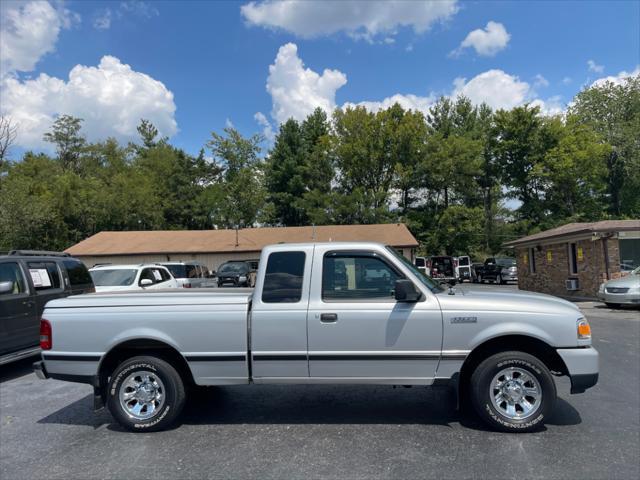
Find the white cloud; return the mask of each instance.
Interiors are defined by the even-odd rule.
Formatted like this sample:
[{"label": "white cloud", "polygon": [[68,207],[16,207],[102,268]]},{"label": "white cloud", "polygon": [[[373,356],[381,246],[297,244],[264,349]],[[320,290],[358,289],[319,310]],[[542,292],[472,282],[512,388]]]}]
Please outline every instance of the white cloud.
[{"label": "white cloud", "polygon": [[537,87],[547,87],[549,86],[549,82],[543,75],[539,74],[537,74],[534,78],[534,86]]},{"label": "white cloud", "polygon": [[260,2],[253,1],[241,7],[241,12],[248,24],[270,28],[285,30],[303,38],[310,38],[344,32],[355,38],[361,38],[371,41],[378,35],[394,35],[399,27],[412,27],[416,33],[424,33],[435,23],[452,17],[458,11],[457,0],[444,0],[429,2],[410,0],[392,0],[369,2],[357,0],[346,0],[335,2],[296,0],[268,0]]},{"label": "white cloud", "polygon": [[75,22],[79,21],[80,16],[61,7],[56,9],[47,1],[16,2],[3,0],[0,4],[0,75],[4,76],[18,71],[27,72],[34,70],[37,63],[45,54],[53,52],[61,29],[68,28]]},{"label": "white cloud", "polygon": [[143,73],[137,72],[114,56],[104,56],[97,67],[77,65],[70,71],[68,82],[42,73],[36,78],[23,81],[13,77],[4,78],[0,87],[0,113],[10,116],[19,126],[18,144],[25,148],[41,148],[46,145],[41,138],[50,128],[57,114],[69,114],[84,119],[83,130],[89,140],[100,140],[112,136],[121,141],[137,139],[136,128],[142,118],[150,120],[158,129],[162,136],[172,136],[178,130],[174,115],[176,109],[172,93],[160,82]]},{"label": "white cloud", "polygon": [[[544,114],[553,115],[563,111],[564,107],[559,96],[555,96],[545,100],[536,97],[535,91],[529,83],[520,80],[517,76],[510,75],[501,70],[489,70],[474,77],[468,81],[464,78],[456,78],[453,83],[453,88],[446,96],[454,98],[460,95],[466,96],[475,104],[485,103],[494,109],[508,109],[528,103],[540,107]],[[426,114],[440,95],[433,92],[426,96],[419,96],[408,94],[396,94],[379,101],[364,101],[356,103],[346,102],[343,107],[363,106],[371,111],[376,111],[390,107],[396,102],[406,109],[418,110]]]},{"label": "white cloud", "polygon": [[302,61],[297,54],[297,46],[291,42],[280,47],[274,63],[270,65],[266,88],[272,99],[273,108],[271,114],[272,118],[279,124],[290,118],[302,120],[318,106],[330,114],[335,107],[335,95],[337,90],[347,83],[346,75],[337,70],[325,69],[321,75],[310,69],[305,67]]},{"label": "white cloud", "polygon": [[567,76],[562,79],[562,84],[567,85],[571,83],[572,82],[572,78]]},{"label": "white cloud", "polygon": [[229,128],[231,129],[235,128],[235,127],[232,121],[228,118],[226,118],[225,123],[225,128]]},{"label": "white cloud", "polygon": [[93,24],[94,28],[101,30],[105,30],[111,28],[112,14],[111,10],[107,8],[98,12],[94,19]]},{"label": "white cloud", "polygon": [[526,102],[530,96],[531,92],[531,86],[526,82],[520,81],[518,77],[510,75],[501,70],[493,69],[480,74],[476,76],[467,82],[465,78],[456,78],[454,81],[454,88],[452,96],[463,95],[467,97],[473,102],[479,104],[484,102],[495,109],[509,109],[522,104]]},{"label": "white cloud", "polygon": [[452,52],[452,55],[458,55],[466,48],[474,48],[477,54],[483,56],[493,56],[500,51],[506,48],[511,36],[507,31],[503,24],[493,21],[489,21],[484,29],[477,29],[470,32],[457,49]]},{"label": "white cloud", "polygon": [[362,106],[368,110],[374,112],[386,109],[397,103],[405,109],[420,111],[426,114],[431,106],[434,104],[437,98],[436,99],[435,93],[425,97],[409,94],[405,95],[401,94],[396,94],[379,101],[364,101],[356,103],[346,102],[343,106],[343,108]]},{"label": "white cloud", "polygon": [[118,10],[118,15],[121,16],[127,13],[134,14],[146,18],[151,18],[159,15],[159,11],[151,3],[139,0],[128,0],[120,3]]},{"label": "white cloud", "polygon": [[593,72],[597,73],[601,73],[605,70],[603,65],[597,65],[595,61],[591,59],[587,61],[588,69]]},{"label": "white cloud", "polygon": [[266,117],[262,112],[257,112],[254,114],[254,118],[259,125],[263,127],[263,135],[269,142],[273,142],[275,138],[275,134],[272,125]]},{"label": "white cloud", "polygon": [[616,76],[609,76],[598,79],[593,82],[591,86],[600,86],[606,83],[606,82],[610,82],[616,85],[622,85],[625,79],[631,77],[640,76],[640,65],[637,65],[635,69],[632,72],[622,71]]}]

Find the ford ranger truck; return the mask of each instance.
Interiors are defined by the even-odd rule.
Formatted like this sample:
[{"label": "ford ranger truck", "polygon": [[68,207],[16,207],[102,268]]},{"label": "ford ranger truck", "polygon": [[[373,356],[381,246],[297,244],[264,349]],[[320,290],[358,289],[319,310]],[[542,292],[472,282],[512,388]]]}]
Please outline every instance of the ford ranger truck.
[{"label": "ford ranger truck", "polygon": [[570,376],[572,393],[580,393],[596,384],[598,377],[598,352],[592,347],[590,326],[578,308],[570,302],[542,294],[447,290],[420,272],[391,247],[373,243],[279,244],[263,248],[255,289],[191,290],[87,294],[48,302],[41,321],[42,360],[34,365],[38,377],[88,383],[94,387],[94,407],[106,405],[118,423],[133,431],[163,430],[177,420],[184,405],[189,385],[284,384],[365,384],[453,386],[460,405],[472,405],[480,418],[496,430],[525,433],[539,428],[552,413],[556,399],[554,376]]}]

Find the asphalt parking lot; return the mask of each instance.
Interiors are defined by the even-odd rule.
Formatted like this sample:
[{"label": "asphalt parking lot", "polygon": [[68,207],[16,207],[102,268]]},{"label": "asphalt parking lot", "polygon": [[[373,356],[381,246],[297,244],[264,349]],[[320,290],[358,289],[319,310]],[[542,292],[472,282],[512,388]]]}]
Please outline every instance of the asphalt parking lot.
[{"label": "asphalt parking lot", "polygon": [[[114,423],[107,411],[93,412],[90,386],[52,380],[41,381],[30,371],[32,359],[0,368],[0,477],[4,480],[19,478],[75,479],[96,478],[436,478],[640,478],[640,310],[612,310],[593,302],[579,303],[591,323],[595,345],[601,355],[600,384],[581,395],[569,395],[569,381],[564,378],[558,379],[559,398],[556,412],[543,431],[532,434],[504,434],[487,431],[472,418],[462,417],[455,409],[447,389],[395,388],[384,386],[263,386],[200,389],[187,406],[183,423],[171,431],[139,434],[127,433]],[[466,285],[462,288],[510,289],[514,286]]]}]

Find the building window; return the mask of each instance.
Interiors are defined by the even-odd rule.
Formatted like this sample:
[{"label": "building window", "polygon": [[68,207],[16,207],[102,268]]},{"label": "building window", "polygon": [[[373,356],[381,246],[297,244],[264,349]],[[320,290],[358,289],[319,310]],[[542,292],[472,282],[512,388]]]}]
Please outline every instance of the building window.
[{"label": "building window", "polygon": [[532,247],[533,248],[529,248],[528,252],[529,260],[529,271],[531,274],[535,274],[536,272],[535,253],[535,249]]},{"label": "building window", "polygon": [[569,270],[569,274],[575,275],[578,273],[577,254],[577,248],[576,243],[568,243],[568,252]]}]

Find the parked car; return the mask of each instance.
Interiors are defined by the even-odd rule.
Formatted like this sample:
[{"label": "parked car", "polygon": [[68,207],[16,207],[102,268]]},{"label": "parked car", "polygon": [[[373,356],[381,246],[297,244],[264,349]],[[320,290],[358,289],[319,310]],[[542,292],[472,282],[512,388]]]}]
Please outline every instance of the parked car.
[{"label": "parked car", "polygon": [[508,257],[498,258],[491,257],[486,259],[482,267],[481,268],[475,267],[477,282],[482,283],[485,281],[492,281],[499,284],[505,284],[509,281],[518,281],[516,260]]},{"label": "parked car", "polygon": [[176,289],[172,292],[153,293],[124,292],[59,299],[48,304],[41,323],[42,361],[33,365],[38,376],[90,383],[94,388],[94,406],[107,405],[114,418],[127,429],[139,432],[165,429],[177,419],[188,395],[185,385],[278,384],[323,384],[450,385],[460,401],[471,402],[477,413],[491,428],[518,433],[537,429],[552,415],[557,393],[553,375],[570,376],[571,393],[581,393],[598,382],[598,352],[591,347],[591,327],[575,304],[552,296],[519,292],[506,293],[489,291],[456,292],[421,274],[406,258],[389,247],[375,243],[331,242],[274,245],[263,248],[256,286],[252,291]]},{"label": "parked car", "polygon": [[598,294],[598,298],[605,302],[607,306],[614,308],[624,305],[640,305],[640,266],[631,271],[629,275],[622,278],[611,280],[601,284]]},{"label": "parked car", "polygon": [[252,270],[250,264],[245,261],[230,261],[222,264],[217,271],[217,281],[218,287],[228,286],[235,287],[253,287],[255,284],[255,271]]},{"label": "parked car", "polygon": [[205,286],[209,283],[207,279],[210,278],[209,271],[207,267],[203,263],[195,261],[188,261],[184,262],[163,262],[160,264],[168,269],[176,280],[179,287],[188,288],[200,288]]},{"label": "parked car", "polygon": [[434,279],[443,282],[453,282],[458,280],[455,268],[455,261],[453,256],[432,256],[428,257],[427,268],[429,272],[429,276]]},{"label": "parked car", "polygon": [[131,290],[149,290],[171,288],[179,288],[178,283],[167,268],[158,264],[139,264],[135,265],[104,265],[93,267],[89,271],[94,283],[97,292],[105,292]]},{"label": "parked car", "polygon": [[0,256],[0,365],[39,353],[39,331],[40,317],[47,302],[52,299],[95,291],[92,280],[83,263],[65,253],[23,250],[11,252],[7,255]]},{"label": "parked car", "polygon": [[466,280],[471,282],[473,279],[471,263],[471,258],[468,256],[460,256],[458,257],[454,257],[455,272],[458,282],[462,283]]}]

